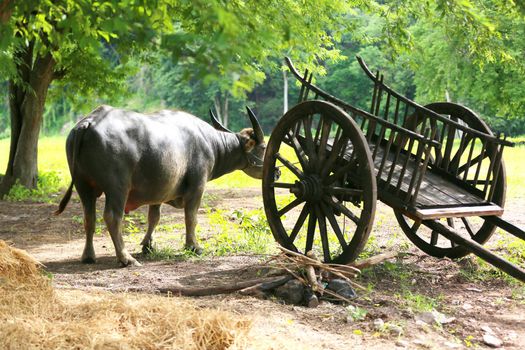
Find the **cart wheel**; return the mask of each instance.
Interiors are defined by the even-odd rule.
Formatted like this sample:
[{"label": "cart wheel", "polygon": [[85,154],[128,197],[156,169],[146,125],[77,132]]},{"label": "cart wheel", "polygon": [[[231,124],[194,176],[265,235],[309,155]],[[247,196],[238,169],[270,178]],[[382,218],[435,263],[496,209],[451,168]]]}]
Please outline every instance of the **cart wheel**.
[{"label": "cart wheel", "polygon": [[360,129],[351,117],[341,109],[330,103],[316,100],[303,102],[295,106],[282,117],[272,133],[265,152],[263,179],[263,200],[268,221],[276,241],[287,249],[304,253],[312,250],[326,262],[339,263],[347,263],[355,260],[363,248],[369,235],[374,218],[377,193],[371,154],[367,143]]},{"label": "cart wheel", "polygon": [[[397,210],[394,210],[398,222],[400,226],[409,239],[419,248],[428,254],[437,257],[459,258],[468,255],[470,252],[463,247],[457,246],[445,237],[423,225],[410,219]],[[461,234],[472,239],[480,244],[485,243],[495,231],[496,226],[486,221],[481,217],[459,217],[457,218],[447,218],[435,219],[441,221],[454,229]],[[446,102],[440,102],[427,105],[426,107],[440,114],[450,115],[452,120],[463,123],[472,128],[486,133],[492,135],[490,128],[471,110],[463,106],[454,103]],[[502,160],[501,171],[497,181],[492,202],[502,207],[504,206],[506,191],[506,182],[505,167]],[[471,165],[477,167],[477,163]]]}]

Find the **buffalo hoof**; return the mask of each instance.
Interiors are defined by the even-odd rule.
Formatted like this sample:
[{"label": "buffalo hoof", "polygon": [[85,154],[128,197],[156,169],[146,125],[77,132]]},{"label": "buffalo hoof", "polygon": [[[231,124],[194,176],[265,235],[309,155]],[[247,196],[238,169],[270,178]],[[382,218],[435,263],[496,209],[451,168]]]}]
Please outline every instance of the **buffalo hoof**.
[{"label": "buffalo hoof", "polygon": [[197,246],[186,246],[185,249],[197,255],[202,255],[203,251],[203,249],[201,247]]},{"label": "buffalo hoof", "polygon": [[128,258],[127,261],[120,261],[120,266],[123,267],[139,267],[143,265],[136,260],[137,259],[132,258]]},{"label": "buffalo hoof", "polygon": [[142,248],[142,254],[145,255],[150,255],[154,250],[153,246],[150,244],[146,245],[143,245]]},{"label": "buffalo hoof", "polygon": [[96,263],[96,259],[93,257],[89,257],[90,256],[86,257],[82,257],[81,259],[81,262],[84,264],[94,264]]}]

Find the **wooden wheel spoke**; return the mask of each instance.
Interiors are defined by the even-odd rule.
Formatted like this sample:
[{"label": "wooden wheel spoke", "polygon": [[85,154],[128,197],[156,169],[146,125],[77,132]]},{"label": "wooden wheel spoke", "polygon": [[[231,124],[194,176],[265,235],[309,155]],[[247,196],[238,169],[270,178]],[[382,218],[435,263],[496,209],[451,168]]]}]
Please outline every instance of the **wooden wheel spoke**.
[{"label": "wooden wheel spoke", "polygon": [[300,179],[302,179],[304,176],[303,172],[293,164],[278,153],[275,156],[279,161],[291,171],[292,171],[293,174]]},{"label": "wooden wheel spoke", "polygon": [[289,240],[292,245],[295,240],[307,217],[309,213],[309,208],[308,204],[305,204],[290,234],[289,239]]},{"label": "wooden wheel spoke", "polygon": [[347,145],[349,139],[345,136],[340,136],[342,137],[337,138],[333,146],[329,157],[323,165],[322,163],[321,170],[321,178],[323,178],[328,174],[329,174],[332,169],[334,164],[338,158],[340,154],[342,149]]},{"label": "wooden wheel spoke", "polygon": [[333,212],[332,208],[323,203],[321,204],[321,208],[323,211],[325,216],[328,220],[339,242],[343,249],[346,249],[347,245],[346,241],[345,241],[343,233],[341,230]]},{"label": "wooden wheel spoke", "polygon": [[430,244],[433,246],[437,246],[439,235],[440,234],[436,231],[432,231],[431,234]]},{"label": "wooden wheel spoke", "polygon": [[357,165],[356,161],[351,161],[337,170],[331,175],[325,178],[323,182],[324,184],[329,185],[340,179],[342,177],[346,175],[351,171],[354,170]]},{"label": "wooden wheel spoke", "polygon": [[283,216],[285,214],[298,205],[303,202],[303,200],[298,198],[297,198],[291,202],[284,207],[280,210],[278,212],[279,217]]},{"label": "wooden wheel spoke", "polygon": [[306,219],[310,211],[309,209],[309,205],[305,204],[291,232],[289,237],[290,243],[293,243],[296,238]]},{"label": "wooden wheel spoke", "polygon": [[462,167],[464,171],[469,170],[464,168],[467,165],[461,166],[460,167],[461,159],[461,158],[468,146],[471,141],[473,142],[474,140],[475,139],[470,136],[466,136],[462,141],[459,146],[454,155],[451,159],[450,166],[451,164],[452,169],[457,169],[459,175],[461,172]]},{"label": "wooden wheel spoke", "polygon": [[462,217],[461,219],[465,226],[465,227],[471,238],[474,238],[475,234],[474,230],[471,225],[467,218],[466,217]]},{"label": "wooden wheel spoke", "polygon": [[308,117],[303,119],[303,127],[305,131],[306,149],[306,151],[312,164],[317,164],[317,155],[315,151],[315,145],[313,140],[313,136],[311,130],[311,116]]},{"label": "wooden wheel spoke", "polygon": [[449,227],[454,228],[455,228],[455,223],[453,218],[447,218],[447,223]]},{"label": "wooden wheel spoke", "polygon": [[332,124],[331,120],[323,117],[322,120],[322,124],[321,137],[319,145],[318,154],[318,162],[322,162],[324,160],[326,151],[327,144]]},{"label": "wooden wheel spoke", "polygon": [[274,182],[271,186],[275,188],[281,188],[290,189],[296,187],[296,184],[294,183],[288,183],[278,182]]},{"label": "wooden wheel spoke", "polygon": [[304,170],[308,169],[307,156],[298,140],[296,136],[288,134],[288,138],[286,139],[289,143],[289,145],[293,148],[298,159],[303,169]]},{"label": "wooden wheel spoke", "polygon": [[411,228],[412,231],[415,232],[418,230],[421,225],[421,221],[415,221]]},{"label": "wooden wheel spoke", "polygon": [[325,202],[326,202],[335,209],[343,214],[351,220],[356,224],[360,223],[359,222],[359,217],[358,217],[354,214],[345,206],[339,202],[333,200],[332,197],[326,196],[324,198]]},{"label": "wooden wheel spoke", "polygon": [[330,252],[329,243],[326,224],[326,220],[324,215],[321,210],[321,208],[317,205],[316,207],[315,205],[315,210],[319,227],[319,230],[322,244],[324,261],[327,262],[331,260]]},{"label": "wooden wheel spoke", "polygon": [[316,222],[315,208],[313,208],[309,207],[309,219],[308,223],[307,236],[305,249],[305,253],[306,253],[311,250],[312,250],[314,238],[315,234]]}]

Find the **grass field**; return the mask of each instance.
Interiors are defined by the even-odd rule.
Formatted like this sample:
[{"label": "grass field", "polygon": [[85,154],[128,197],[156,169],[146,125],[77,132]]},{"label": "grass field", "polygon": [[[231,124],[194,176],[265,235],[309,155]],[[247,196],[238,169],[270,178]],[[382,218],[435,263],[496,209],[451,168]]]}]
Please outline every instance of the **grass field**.
[{"label": "grass field", "polygon": [[[54,136],[40,138],[39,145],[38,167],[40,173],[48,173],[53,172],[57,174],[61,181],[62,186],[66,186],[70,182],[70,177],[65,154],[65,136]],[[505,149],[504,156],[507,172],[508,198],[525,197],[525,156],[525,146],[521,145],[513,148],[509,148]],[[211,182],[208,186],[216,188],[236,188],[257,187],[261,187],[261,182],[246,175],[240,171],[236,171]],[[0,173],[4,173],[6,168],[9,154],[9,139],[0,140]],[[523,137],[516,139],[521,141]]]}]

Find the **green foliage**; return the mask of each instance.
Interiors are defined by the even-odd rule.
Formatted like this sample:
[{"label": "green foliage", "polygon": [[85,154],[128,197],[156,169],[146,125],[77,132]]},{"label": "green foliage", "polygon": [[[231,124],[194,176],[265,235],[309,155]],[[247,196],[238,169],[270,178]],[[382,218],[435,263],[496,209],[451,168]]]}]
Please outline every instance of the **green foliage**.
[{"label": "green foliage", "polygon": [[11,189],[5,198],[7,201],[18,201],[27,200],[43,202],[55,202],[57,195],[62,189],[60,176],[55,172],[45,172],[39,174],[37,188],[33,189],[28,189],[17,182]]},{"label": "green foliage", "polygon": [[441,297],[436,298],[413,292],[409,290],[405,290],[402,294],[397,296],[402,300],[403,300],[407,307],[411,308],[417,312],[424,312],[431,311],[439,307],[440,303],[443,298]]},{"label": "green foliage", "polygon": [[[423,103],[445,100],[445,93],[455,102],[465,104],[482,115],[494,130],[513,135],[525,132],[525,115],[521,112],[525,106],[525,83],[522,78],[525,67],[521,54],[525,48],[524,30],[525,18],[517,14],[515,7],[501,1],[479,1],[485,7],[477,14],[482,18],[481,25],[477,27],[478,35],[468,46],[466,42],[473,32],[469,26],[457,28],[436,25],[436,20],[421,21],[413,26],[417,44],[415,50],[408,57],[414,66],[414,82],[417,87],[417,99]],[[474,12],[477,7],[471,7],[470,12]]]},{"label": "green foliage", "polygon": [[144,256],[145,259],[154,261],[167,260],[185,261],[188,260],[197,260],[201,258],[200,256],[188,250],[184,250],[180,251],[171,246],[160,246],[156,245],[154,249],[150,251],[147,255]]},{"label": "green foliage", "polygon": [[269,228],[263,210],[244,211],[236,210],[231,213],[221,210],[208,210],[207,214],[209,222],[215,228],[216,233],[205,242],[204,249],[205,253],[210,253],[216,256],[223,256],[237,253],[268,254],[275,251],[275,244]]},{"label": "green foliage", "polygon": [[[22,74],[13,55],[34,39],[38,54],[51,52],[56,62],[56,79],[48,94],[52,101],[45,110],[44,133],[55,133],[67,122],[73,121],[102,102],[140,110],[150,110],[164,107],[184,109],[204,118],[216,97],[229,99],[233,130],[246,126],[244,110],[246,94],[253,101],[266,131],[270,131],[282,113],[281,60],[284,55],[291,56],[301,69],[307,67],[320,74],[319,83],[329,91],[349,102],[368,109],[370,85],[352,58],[356,54],[363,56],[373,69],[381,69],[389,85],[411,98],[416,97],[422,103],[443,99],[446,90],[454,101],[463,102],[482,114],[497,131],[513,134],[525,132],[522,112],[524,103],[523,62],[519,57],[524,45],[522,5],[493,0],[367,1],[269,1],[263,2],[227,1],[183,1],[161,0],[140,2],[108,0],[93,2],[63,0],[54,2],[15,2],[11,18],[0,30],[0,72],[7,80]],[[0,95],[0,136],[8,136],[8,102]],[[0,94],[7,91],[6,82],[0,82]],[[320,78],[328,70],[327,78]]]},{"label": "green foliage", "polygon": [[[132,1],[107,1],[87,2],[67,0],[53,2],[49,1],[35,2],[14,2],[11,15],[6,24],[0,27],[0,72],[7,78],[21,83],[23,69],[17,55],[30,47],[36,58],[51,54],[55,63],[55,78],[60,79],[62,84],[67,85],[69,96],[107,93],[112,93],[122,90],[123,79],[128,73],[128,57],[133,53],[153,47],[155,34],[172,28],[167,11],[168,1],[148,1],[140,5]],[[145,8],[155,8],[154,12]]]},{"label": "green foliage", "polygon": [[380,247],[378,242],[376,236],[372,235],[370,235],[365,246],[363,250],[359,255],[358,260],[361,259],[365,259],[383,252],[383,249]]},{"label": "green foliage", "polygon": [[349,304],[346,308],[346,313],[348,317],[352,319],[352,321],[361,321],[365,320],[366,316],[367,316],[368,312],[367,310],[358,306],[350,305]]}]

